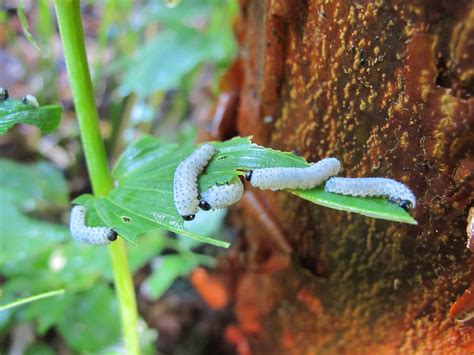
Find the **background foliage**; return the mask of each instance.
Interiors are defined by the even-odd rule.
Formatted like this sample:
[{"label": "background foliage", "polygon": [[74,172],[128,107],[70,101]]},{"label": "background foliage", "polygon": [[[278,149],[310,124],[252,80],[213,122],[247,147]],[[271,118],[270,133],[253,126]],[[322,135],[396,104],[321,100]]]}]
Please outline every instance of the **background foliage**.
[{"label": "background foliage", "polygon": [[[9,100],[11,107],[1,106],[2,134],[16,122],[35,124],[48,134],[57,127],[61,113],[61,106],[47,104],[61,101],[64,107],[63,122],[53,134],[46,136],[27,126],[17,126],[0,138],[0,153],[7,158],[0,161],[0,196],[3,206],[0,210],[0,266],[1,304],[6,304],[19,298],[63,287],[66,294],[0,312],[0,347],[7,348],[14,338],[24,334],[19,325],[33,331],[33,341],[26,342],[24,350],[30,353],[51,353],[63,346],[81,354],[121,348],[116,300],[111,285],[112,276],[106,249],[79,245],[71,240],[66,226],[71,198],[89,190],[81,149],[77,142],[78,132],[71,108],[71,95],[60,53],[54,48],[59,36],[55,31],[53,8],[48,0],[35,2],[25,1],[24,13],[15,7],[19,4],[4,3],[0,9],[0,43],[6,50],[1,54],[6,70],[2,75],[0,85],[9,89],[11,97],[18,98],[28,94],[34,94],[42,105],[40,110],[25,106],[21,101]],[[194,108],[190,97],[203,80],[210,89],[209,102],[217,93],[217,77],[236,52],[231,30],[232,16],[236,9],[235,1],[187,1],[174,8],[168,8],[161,3],[122,1],[84,2],[82,8],[99,109],[104,119],[101,123],[113,158],[134,138],[144,133],[157,133],[170,140],[180,140],[192,145],[194,134],[185,126],[178,128]],[[144,234],[137,245],[129,247],[131,268],[145,275],[138,290],[142,298],[152,300],[159,298],[172,284],[175,279],[187,275],[197,264],[211,265],[214,258],[192,250],[200,250],[200,242],[174,237],[157,230]],[[220,234],[224,213],[218,212],[196,220],[195,227],[205,236]],[[142,323],[140,336],[144,350],[153,348],[158,334]],[[27,160],[27,165],[11,160]]]}]

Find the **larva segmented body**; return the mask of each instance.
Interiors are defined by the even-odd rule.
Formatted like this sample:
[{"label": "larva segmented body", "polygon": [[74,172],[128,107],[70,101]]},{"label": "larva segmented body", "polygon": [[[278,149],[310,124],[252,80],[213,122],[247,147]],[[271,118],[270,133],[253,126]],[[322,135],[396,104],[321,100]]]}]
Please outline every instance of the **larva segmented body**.
[{"label": "larva segmented body", "polygon": [[174,177],[173,195],[175,207],[184,220],[188,221],[193,220],[197,211],[199,203],[198,196],[198,188],[197,179],[213,156],[215,152],[214,146],[210,144],[203,144],[198,148],[189,156],[182,161],[178,166],[175,172]]},{"label": "larva segmented body", "polygon": [[201,194],[201,198],[199,204],[200,208],[206,211],[210,210],[221,209],[231,205],[239,201],[243,194],[244,190],[243,185],[239,179],[234,182],[229,184],[223,185],[216,185],[207,190]]},{"label": "larva segmented body", "polygon": [[335,177],[328,180],[325,185],[325,190],[329,192],[354,196],[373,196],[388,197],[390,201],[397,203],[406,210],[414,208],[416,205],[416,198],[409,188],[403,184],[394,180],[386,178],[347,178]]},{"label": "larva segmented body", "polygon": [[246,180],[250,182],[252,186],[262,189],[269,189],[273,190],[286,189],[311,189],[321,184],[330,177],[336,175],[340,169],[340,162],[335,158],[326,158],[306,168],[270,168],[256,169],[252,171],[248,170],[245,175]]},{"label": "larva segmented body", "polygon": [[87,244],[96,245],[106,245],[117,239],[117,234],[112,228],[104,227],[90,227],[86,225],[86,211],[85,207],[81,206],[74,206],[71,211],[70,222],[70,232],[72,236],[76,241]]},{"label": "larva segmented body", "polygon": [[27,95],[23,97],[22,101],[25,105],[29,105],[33,106],[37,108],[39,107],[39,105],[38,101],[36,97],[32,95]]}]

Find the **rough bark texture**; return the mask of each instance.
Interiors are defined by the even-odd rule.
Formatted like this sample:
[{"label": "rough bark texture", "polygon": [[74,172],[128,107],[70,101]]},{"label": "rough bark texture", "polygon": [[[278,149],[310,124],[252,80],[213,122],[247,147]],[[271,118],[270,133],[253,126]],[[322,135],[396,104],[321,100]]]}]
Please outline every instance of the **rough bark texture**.
[{"label": "rough bark texture", "polygon": [[467,215],[473,199],[474,85],[474,6],[472,1],[393,1],[241,0],[241,21],[236,26],[240,44],[241,63],[239,80],[227,79],[240,94],[236,116],[238,135],[254,135],[254,141],[278,149],[297,152],[312,162],[332,155],[342,161],[344,176],[377,176],[390,177],[406,183],[419,198],[414,214],[420,225],[414,226],[377,220],[315,206],[284,192],[247,191],[241,207],[241,217],[244,228],[242,241],[228,258],[233,266],[235,310],[240,329],[246,334],[255,354],[376,353],[384,351],[465,353],[474,350],[473,323],[456,323],[449,315],[450,307],[469,285],[471,254],[465,246]]}]

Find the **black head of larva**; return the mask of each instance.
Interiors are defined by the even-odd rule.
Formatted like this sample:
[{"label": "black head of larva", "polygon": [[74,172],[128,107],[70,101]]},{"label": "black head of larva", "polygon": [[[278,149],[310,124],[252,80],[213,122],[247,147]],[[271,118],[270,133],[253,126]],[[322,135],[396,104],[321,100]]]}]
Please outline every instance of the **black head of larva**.
[{"label": "black head of larva", "polygon": [[181,217],[186,221],[192,221],[195,217],[195,215],[185,215]]},{"label": "black head of larva", "polygon": [[107,237],[109,241],[115,241],[117,239],[118,233],[114,230],[112,230],[108,235]]},{"label": "black head of larva", "polygon": [[249,182],[250,182],[250,179],[251,181],[253,171],[251,170],[247,170],[245,173],[245,180]]},{"label": "black head of larva", "polygon": [[9,93],[7,89],[5,88],[0,87],[0,101],[4,101],[8,99],[9,97]]},{"label": "black head of larva", "polygon": [[413,207],[413,205],[411,201],[407,200],[401,200],[399,204],[400,207],[407,211],[411,210]]},{"label": "black head of larva", "polygon": [[200,202],[199,200],[199,206],[202,210],[207,211],[209,211],[211,208],[210,204],[206,201],[205,200],[201,200]]}]

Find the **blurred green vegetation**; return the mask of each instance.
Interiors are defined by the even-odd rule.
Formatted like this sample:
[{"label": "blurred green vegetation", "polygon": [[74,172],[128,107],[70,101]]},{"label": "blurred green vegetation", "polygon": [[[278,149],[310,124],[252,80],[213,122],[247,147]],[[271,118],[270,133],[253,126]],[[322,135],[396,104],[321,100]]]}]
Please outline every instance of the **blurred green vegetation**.
[{"label": "blurred green vegetation", "polygon": [[[96,352],[112,345],[117,345],[120,339],[117,304],[111,287],[112,277],[107,249],[81,245],[70,239],[68,228],[62,223],[45,222],[55,216],[61,216],[65,209],[70,209],[66,182],[60,172],[49,163],[41,162],[30,165],[23,165],[0,159],[0,199],[5,205],[0,211],[0,274],[3,278],[1,304],[9,303],[19,298],[59,288],[66,289],[65,295],[39,301],[26,305],[0,312],[0,335],[6,335],[15,323],[32,323],[40,336],[54,328],[71,348],[79,352]],[[137,245],[129,248],[131,269],[135,272],[153,259],[153,271],[144,281],[143,294],[151,300],[161,296],[178,276],[186,276],[197,264],[212,265],[213,258],[192,252],[191,248],[199,246],[200,242],[166,238],[163,231],[154,231],[143,236]],[[214,234],[220,229],[223,216],[221,211],[198,223],[207,225],[207,233]],[[166,255],[157,258],[166,249]]]},{"label": "blurred green vegetation", "polygon": [[160,2],[156,2],[150,7],[148,17],[144,22],[158,22],[164,27],[140,47],[135,58],[125,64],[125,73],[122,88],[126,93],[136,92],[141,96],[148,96],[159,90],[169,90],[182,85],[187,86],[192,83],[192,72],[203,63],[213,63],[220,69],[226,66],[233,57],[235,52],[235,45],[232,32],[231,26],[236,9],[235,1],[223,0],[208,0],[206,1],[183,1],[176,7],[170,8]]},{"label": "blurred green vegetation", "polygon": [[[76,143],[78,134],[71,112],[71,99],[64,75],[65,69],[55,45],[59,37],[55,29],[52,2],[41,0],[37,2],[25,2],[25,13],[6,4],[0,7],[0,25],[9,58],[22,64],[18,73],[6,73],[5,80],[10,88],[37,96],[40,103],[62,102],[66,108],[61,127],[50,136],[42,137],[34,133],[32,143],[37,145],[38,152],[30,151],[29,164],[22,164],[6,159],[0,160],[0,269],[1,306],[24,297],[64,287],[65,295],[37,301],[0,312],[0,348],[7,348],[14,336],[18,325],[25,325],[34,331],[34,339],[25,351],[31,354],[54,353],[58,350],[46,339],[60,339],[60,345],[79,353],[115,352],[122,349],[117,302],[113,291],[111,268],[106,249],[80,245],[71,240],[67,226],[70,197],[88,189],[80,150]],[[195,138],[186,125],[181,126],[194,107],[189,97],[204,74],[212,95],[216,95],[219,75],[235,56],[235,44],[232,32],[232,20],[238,7],[235,0],[183,1],[173,8],[156,1],[104,0],[83,3],[86,34],[94,80],[96,96],[105,134],[109,137],[109,149],[114,159],[130,141],[144,133],[153,133],[166,139],[192,144]],[[200,242],[171,236],[162,231],[151,231],[142,236],[136,246],[129,245],[131,269],[136,272],[151,264],[140,289],[140,296],[150,300],[160,298],[178,277],[186,276],[196,265],[212,265],[213,257],[192,251],[200,249]],[[220,233],[225,212],[220,211],[195,220],[195,226],[201,234],[209,236]],[[157,333],[142,323],[140,333],[144,353],[153,353]],[[25,150],[15,137],[24,133],[15,126],[0,143],[19,151]],[[57,125],[55,112],[26,123],[44,124],[51,120]],[[19,20],[26,36],[38,46],[39,52],[30,43],[20,40],[23,35],[15,23]],[[57,144],[57,150],[45,152],[44,144]],[[63,171],[40,157],[51,158]]]}]

